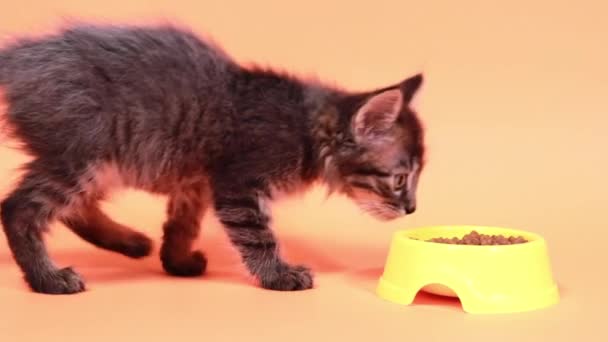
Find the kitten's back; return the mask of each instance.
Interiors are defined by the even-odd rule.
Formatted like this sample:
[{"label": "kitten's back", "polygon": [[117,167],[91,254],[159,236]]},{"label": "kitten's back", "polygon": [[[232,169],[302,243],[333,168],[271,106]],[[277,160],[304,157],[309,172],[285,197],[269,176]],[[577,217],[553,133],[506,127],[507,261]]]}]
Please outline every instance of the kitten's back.
[{"label": "kitten's back", "polygon": [[[209,41],[204,41],[189,31],[171,26],[144,27],[130,26],[104,26],[80,25],[67,28],[56,34],[37,38],[23,38],[0,49],[0,59],[1,81],[5,86],[15,82],[27,82],[28,73],[39,72],[38,76],[65,71],[74,66],[85,67],[105,67],[109,76],[120,76],[127,80],[131,76],[145,76],[136,72],[149,72],[148,76],[153,76],[164,72],[195,71],[208,81],[220,80],[221,74],[237,66],[220,48]],[[67,75],[56,74],[61,77]]]},{"label": "kitten's back", "polygon": [[66,29],[57,34],[36,39],[23,39],[0,50],[0,87],[4,88],[7,101],[10,105],[5,118],[13,134],[36,156],[70,156],[89,159],[97,158],[132,159],[140,155],[161,155],[175,152],[175,146],[163,148],[163,143],[176,145],[179,141],[175,136],[184,136],[184,128],[201,113],[209,112],[226,102],[232,77],[239,71],[238,66],[217,47],[187,31],[168,26],[150,27],[131,27],[82,25]]}]

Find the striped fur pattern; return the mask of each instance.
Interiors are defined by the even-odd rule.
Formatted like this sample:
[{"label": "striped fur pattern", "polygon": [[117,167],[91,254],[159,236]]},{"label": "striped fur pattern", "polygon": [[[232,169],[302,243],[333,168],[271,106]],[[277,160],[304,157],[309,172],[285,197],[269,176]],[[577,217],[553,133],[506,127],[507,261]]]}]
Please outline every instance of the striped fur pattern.
[{"label": "striped fur pattern", "polygon": [[264,288],[276,290],[301,290],[313,287],[313,276],[308,267],[288,264],[281,258],[278,243],[271,229],[269,204],[277,195],[302,191],[315,182],[326,183],[332,191],[344,193],[353,198],[363,209],[382,219],[392,219],[414,211],[416,186],[423,163],[423,137],[420,122],[408,105],[423,80],[419,74],[384,89],[354,93],[266,69],[241,67],[215,45],[183,29],[170,26],[147,27],[75,25],[50,36],[20,39],[0,50],[0,85],[6,97],[7,111],[2,118],[8,131],[34,159],[24,166],[23,178],[1,204],[1,222],[14,258],[33,291],[52,294],[68,294],[85,290],[85,283],[74,269],[57,267],[49,257],[42,236],[52,220],[58,220],[92,245],[136,258],[150,255],[153,241],[140,232],[115,222],[99,209],[99,202],[118,187],[134,188],[169,197],[160,255],[163,267],[170,275],[195,276],[203,274],[208,263],[204,253],[191,248],[207,209],[213,207],[248,269]]}]

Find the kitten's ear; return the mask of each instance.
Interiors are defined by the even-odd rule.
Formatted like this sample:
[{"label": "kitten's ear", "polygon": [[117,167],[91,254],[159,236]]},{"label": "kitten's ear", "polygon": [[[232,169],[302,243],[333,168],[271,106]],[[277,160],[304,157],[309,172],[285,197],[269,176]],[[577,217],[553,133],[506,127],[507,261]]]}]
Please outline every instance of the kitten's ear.
[{"label": "kitten's ear", "polygon": [[359,109],[355,114],[352,121],[354,135],[358,138],[363,138],[367,137],[372,138],[387,132],[395,123],[401,111],[404,101],[404,97],[400,88],[393,88],[371,96]]},{"label": "kitten's ear", "polygon": [[399,86],[403,94],[403,100],[406,104],[410,102],[422,84],[423,82],[423,74],[418,74],[403,81]]}]

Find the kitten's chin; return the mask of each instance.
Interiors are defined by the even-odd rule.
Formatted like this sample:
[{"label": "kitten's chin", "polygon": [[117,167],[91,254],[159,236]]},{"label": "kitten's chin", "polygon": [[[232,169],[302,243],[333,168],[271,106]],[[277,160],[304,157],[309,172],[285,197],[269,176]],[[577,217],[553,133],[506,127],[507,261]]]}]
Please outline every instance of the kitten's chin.
[{"label": "kitten's chin", "polygon": [[406,215],[404,214],[394,212],[396,213],[384,214],[372,214],[373,217],[381,221],[386,221],[386,222],[395,220],[404,216]]},{"label": "kitten's chin", "polygon": [[401,218],[407,214],[403,211],[397,211],[389,209],[382,207],[372,206],[366,203],[358,203],[359,207],[365,212],[374,218],[381,221],[392,221],[396,219]]},{"label": "kitten's chin", "polygon": [[377,196],[373,195],[370,196],[368,192],[359,193],[355,192],[350,189],[346,189],[341,191],[356,204],[360,209],[374,218],[381,221],[391,221],[402,217],[406,215],[405,210],[399,210],[394,207],[390,207],[378,200]]}]

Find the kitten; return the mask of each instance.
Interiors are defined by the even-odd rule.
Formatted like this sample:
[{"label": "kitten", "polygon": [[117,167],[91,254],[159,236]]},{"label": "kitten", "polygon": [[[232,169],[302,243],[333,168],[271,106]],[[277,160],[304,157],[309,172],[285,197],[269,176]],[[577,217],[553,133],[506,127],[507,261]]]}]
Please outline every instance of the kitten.
[{"label": "kitten", "polygon": [[113,188],[124,186],[169,196],[160,256],[164,270],[175,276],[197,276],[205,272],[207,261],[202,252],[190,250],[206,210],[212,206],[250,273],[256,277],[263,288],[277,290],[301,290],[313,287],[313,277],[308,267],[290,265],[281,259],[277,242],[269,226],[271,219],[267,204],[279,192],[288,193],[305,188],[315,182],[325,183],[332,192],[343,192],[371,214],[387,221],[415,211],[417,181],[423,166],[423,128],[409,104],[422,82],[421,74],[394,85],[367,92],[354,93],[264,69],[241,67],[219,48],[185,30],[169,26],[144,27],[76,25],[42,38],[22,39],[0,50],[0,86],[5,92],[7,111],[3,118],[9,132],[34,159],[24,166],[25,174],[16,187],[1,204],[1,221],[13,255],[33,291],[52,294],[76,293],[86,289],[82,278],[71,268],[58,268],[49,257],[42,236],[51,220],[59,220],[80,237],[95,245],[136,259],[150,254],[153,242],[143,234],[113,221],[100,210],[99,203]]}]

